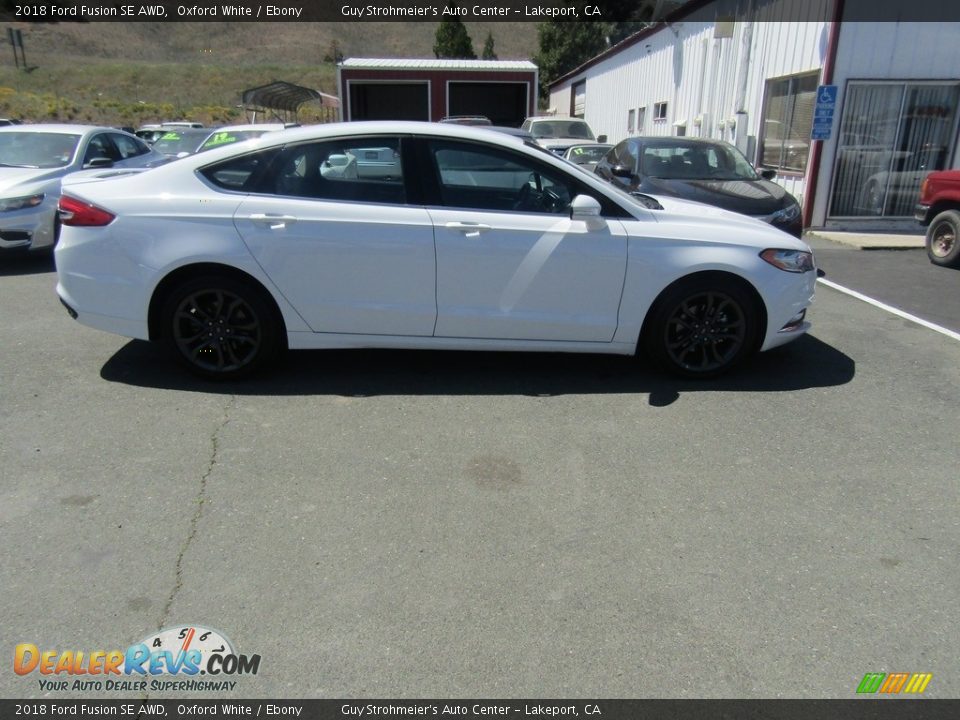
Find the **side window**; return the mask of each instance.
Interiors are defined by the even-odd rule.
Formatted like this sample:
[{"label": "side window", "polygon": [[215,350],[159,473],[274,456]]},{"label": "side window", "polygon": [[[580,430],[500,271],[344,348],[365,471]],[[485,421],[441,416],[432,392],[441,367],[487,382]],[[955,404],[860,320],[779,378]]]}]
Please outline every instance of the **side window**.
[{"label": "side window", "polygon": [[89,142],[84,156],[83,163],[85,165],[98,158],[106,158],[116,162],[121,159],[119,154],[114,146],[110,141],[106,133],[101,133],[92,137]]},{"label": "side window", "polygon": [[636,160],[637,146],[625,140],[613,149],[613,159],[616,164],[630,168],[636,173]]},{"label": "side window", "polygon": [[271,161],[276,157],[279,151],[275,148],[231,158],[203,168],[199,172],[205,179],[220,189],[226,190],[250,192],[255,191],[259,188],[259,182],[271,165]]},{"label": "side window", "polygon": [[126,159],[144,154],[149,152],[149,148],[143,143],[133,138],[120,134],[111,134],[110,138],[116,147],[122,159]]},{"label": "side window", "polygon": [[260,186],[262,192],[279,195],[328,200],[391,204],[406,203],[399,137],[369,137],[308,143],[286,147]]},{"label": "side window", "polygon": [[540,165],[530,158],[505,150],[464,143],[433,141],[429,145],[439,182],[440,201],[443,206],[484,210],[547,213],[555,214],[567,212],[575,192],[575,185],[560,172]]}]

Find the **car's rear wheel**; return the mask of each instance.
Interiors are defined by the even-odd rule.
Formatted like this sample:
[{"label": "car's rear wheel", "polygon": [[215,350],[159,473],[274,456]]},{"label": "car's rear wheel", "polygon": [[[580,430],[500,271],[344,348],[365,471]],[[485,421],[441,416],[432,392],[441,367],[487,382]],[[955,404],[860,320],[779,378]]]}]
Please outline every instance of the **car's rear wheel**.
[{"label": "car's rear wheel", "polygon": [[654,305],[644,331],[643,341],[647,355],[663,368],[675,374],[692,378],[712,378],[727,372],[737,366],[755,349],[760,320],[755,300],[741,284],[728,278],[709,275],[690,277],[667,289]]},{"label": "car's rear wheel", "polygon": [[937,265],[956,268],[960,267],[960,243],[957,238],[960,233],[960,211],[954,210],[949,210],[938,214],[929,225],[926,236],[926,248],[928,256],[931,262]]},{"label": "car's rear wheel", "polygon": [[185,281],[170,292],[163,305],[163,341],[178,360],[194,373],[207,378],[220,379],[233,379],[247,376],[272,361],[282,347],[282,321],[265,291],[251,283],[230,277],[206,276]]}]

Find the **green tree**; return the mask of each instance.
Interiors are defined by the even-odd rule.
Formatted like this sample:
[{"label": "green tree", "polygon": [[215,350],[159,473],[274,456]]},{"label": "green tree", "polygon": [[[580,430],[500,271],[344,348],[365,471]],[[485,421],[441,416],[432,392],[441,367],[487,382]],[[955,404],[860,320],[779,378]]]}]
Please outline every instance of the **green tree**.
[{"label": "green tree", "polygon": [[497,60],[498,58],[494,48],[494,39],[491,32],[488,32],[488,35],[484,44],[481,59],[486,60]]},{"label": "green tree", "polygon": [[455,2],[449,2],[445,8],[446,17],[440,23],[437,29],[433,49],[436,58],[476,59],[476,54],[473,48],[472,41],[465,27],[457,14],[459,7]]},{"label": "green tree", "polygon": [[539,51],[534,60],[539,69],[541,95],[546,96],[549,84],[607,48],[607,38],[608,27],[606,23],[594,22],[576,23],[552,21],[538,24],[538,35]]}]

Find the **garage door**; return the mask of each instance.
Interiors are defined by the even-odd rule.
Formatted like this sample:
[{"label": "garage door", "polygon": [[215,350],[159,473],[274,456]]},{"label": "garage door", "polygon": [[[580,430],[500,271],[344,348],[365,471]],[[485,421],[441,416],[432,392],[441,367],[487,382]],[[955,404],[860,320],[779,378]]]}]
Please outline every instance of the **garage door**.
[{"label": "garage door", "polygon": [[448,115],[482,115],[488,117],[496,125],[519,127],[527,116],[527,100],[528,82],[451,82],[449,86]]},{"label": "garage door", "polygon": [[429,121],[428,83],[361,83],[351,82],[349,88],[351,120],[404,120]]}]

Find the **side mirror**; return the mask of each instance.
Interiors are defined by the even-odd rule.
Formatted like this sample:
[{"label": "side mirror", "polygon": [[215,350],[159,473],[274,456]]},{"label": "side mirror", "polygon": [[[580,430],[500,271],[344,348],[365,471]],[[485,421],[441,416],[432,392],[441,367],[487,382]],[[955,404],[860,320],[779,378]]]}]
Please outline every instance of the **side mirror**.
[{"label": "side mirror", "polygon": [[766,180],[773,180],[777,175],[777,171],[773,169],[762,169],[758,172],[762,178]]},{"label": "side mirror", "polygon": [[607,136],[608,135],[604,134],[603,135],[599,135],[597,138],[597,142],[603,144],[607,142]]},{"label": "side mirror", "polygon": [[572,220],[588,220],[600,218],[601,213],[601,204],[593,197],[581,194],[574,197],[570,205],[570,216]]},{"label": "side mirror", "polygon": [[612,166],[610,169],[611,174],[616,177],[625,179],[632,180],[634,176],[632,168],[622,165],[617,164]]},{"label": "side mirror", "polygon": [[83,166],[86,169],[109,168],[113,166],[113,160],[106,157],[95,157]]}]

